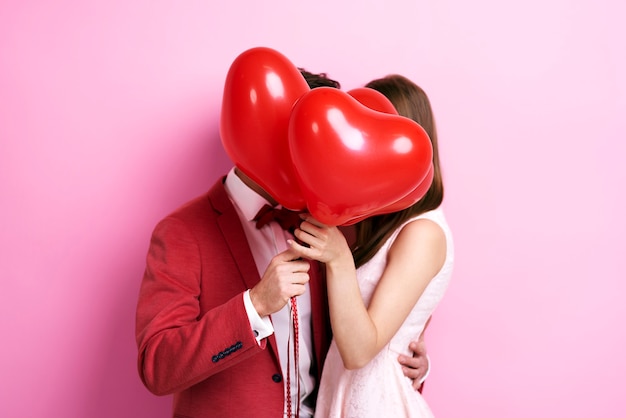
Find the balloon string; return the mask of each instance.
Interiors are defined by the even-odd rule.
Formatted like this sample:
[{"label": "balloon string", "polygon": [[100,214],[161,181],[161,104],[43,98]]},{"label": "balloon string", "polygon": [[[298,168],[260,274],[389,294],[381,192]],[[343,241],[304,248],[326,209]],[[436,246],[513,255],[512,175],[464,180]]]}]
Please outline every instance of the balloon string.
[{"label": "balloon string", "polygon": [[[294,377],[296,380],[297,392],[296,405],[295,409],[296,409],[295,417],[299,417],[300,413],[300,389],[299,366],[299,325],[297,305],[296,297],[291,297],[290,301],[291,307],[291,317],[293,324],[294,343],[293,344],[294,370]],[[291,356],[288,352],[287,365],[287,380],[286,384],[287,396],[287,417],[292,418],[292,408],[291,385],[291,373],[290,360]]]}]

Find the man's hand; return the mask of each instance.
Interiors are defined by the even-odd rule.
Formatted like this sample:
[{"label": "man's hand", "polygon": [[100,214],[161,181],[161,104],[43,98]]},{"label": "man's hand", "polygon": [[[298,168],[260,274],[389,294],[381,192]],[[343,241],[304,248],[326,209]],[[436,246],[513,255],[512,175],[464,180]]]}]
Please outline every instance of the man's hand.
[{"label": "man's hand", "polygon": [[409,349],[413,351],[413,357],[402,355],[399,356],[398,360],[403,367],[402,367],[404,375],[413,380],[413,386],[416,390],[420,390],[423,384],[423,380],[427,375],[429,368],[429,362],[425,342],[421,338],[418,342],[414,341],[409,344]]},{"label": "man's hand", "polygon": [[413,352],[413,356],[409,357],[402,355],[399,356],[398,360],[403,367],[402,368],[405,376],[409,377],[413,382],[413,386],[415,390],[422,391],[424,381],[428,375],[430,367],[429,359],[427,355],[426,345],[424,339],[425,332],[432,318],[433,317],[429,317],[425,324],[424,328],[417,341],[414,341],[409,344],[409,350]]},{"label": "man's hand", "polygon": [[274,313],[282,309],[291,297],[302,295],[305,291],[305,285],[309,280],[308,272],[310,265],[308,261],[298,259],[299,255],[293,249],[288,249],[274,257],[267,268],[261,280],[255,287],[250,290],[250,299],[259,316],[263,317]]}]

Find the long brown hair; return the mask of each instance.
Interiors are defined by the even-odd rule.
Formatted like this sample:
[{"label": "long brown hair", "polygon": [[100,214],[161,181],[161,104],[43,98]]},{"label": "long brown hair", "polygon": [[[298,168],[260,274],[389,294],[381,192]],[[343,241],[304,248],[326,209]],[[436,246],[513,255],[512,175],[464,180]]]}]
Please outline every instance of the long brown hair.
[{"label": "long brown hair", "polygon": [[431,186],[423,198],[409,208],[388,214],[379,215],[368,218],[356,224],[356,239],[353,254],[357,268],[370,260],[390,236],[396,228],[412,217],[439,207],[443,199],[444,190],[438,152],[438,146],[437,135],[434,117],[428,96],[420,87],[410,80],[400,75],[390,75],[385,77],[371,81],[366,86],[380,92],[390,100],[400,115],[410,118],[422,126],[429,136],[432,143],[434,178]]}]

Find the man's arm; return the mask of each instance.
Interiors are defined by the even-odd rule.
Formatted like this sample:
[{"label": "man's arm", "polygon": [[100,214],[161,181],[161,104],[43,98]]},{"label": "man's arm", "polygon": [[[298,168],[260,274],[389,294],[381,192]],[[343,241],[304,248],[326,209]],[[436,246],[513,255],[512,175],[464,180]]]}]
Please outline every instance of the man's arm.
[{"label": "man's arm", "polygon": [[[238,294],[231,289],[225,289],[215,280],[215,288],[206,288],[208,283],[201,283],[202,266],[199,246],[189,226],[176,218],[167,218],[155,228],[148,253],[146,270],[141,284],[136,314],[136,336],[138,347],[138,369],[143,382],[150,391],[158,395],[165,395],[183,390],[265,349],[265,342],[258,344],[250,327],[243,300],[244,289]],[[223,299],[222,304],[210,307],[204,312],[200,309],[201,292],[214,292],[216,301]],[[227,277],[220,277],[221,281],[228,283]],[[226,275],[215,272],[219,276]]]}]

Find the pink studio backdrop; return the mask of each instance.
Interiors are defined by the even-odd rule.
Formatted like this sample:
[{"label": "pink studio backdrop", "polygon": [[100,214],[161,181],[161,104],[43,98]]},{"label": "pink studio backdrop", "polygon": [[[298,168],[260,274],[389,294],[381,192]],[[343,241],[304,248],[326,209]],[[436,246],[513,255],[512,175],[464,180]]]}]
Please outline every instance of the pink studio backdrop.
[{"label": "pink studio backdrop", "polygon": [[529,0],[525,2],[426,0],[288,2],[231,2],[142,0],[78,1],[2,1],[0,4],[0,264],[3,278],[0,287],[0,417],[168,417],[172,400],[153,396],[142,386],[135,367],[134,309],[150,234],[155,222],[175,207],[207,189],[230,165],[217,134],[223,81],[236,55],[253,46],[272,46],[306,69],[327,72],[349,89],[394,71],[421,83],[432,99],[438,122],[447,190],[445,208],[456,239],[457,265],[449,293],[436,313],[426,338],[434,366],[424,394],[438,417],[625,417],[626,333],[625,197],[626,31],[622,21],[626,8],[621,2],[606,0]]}]

